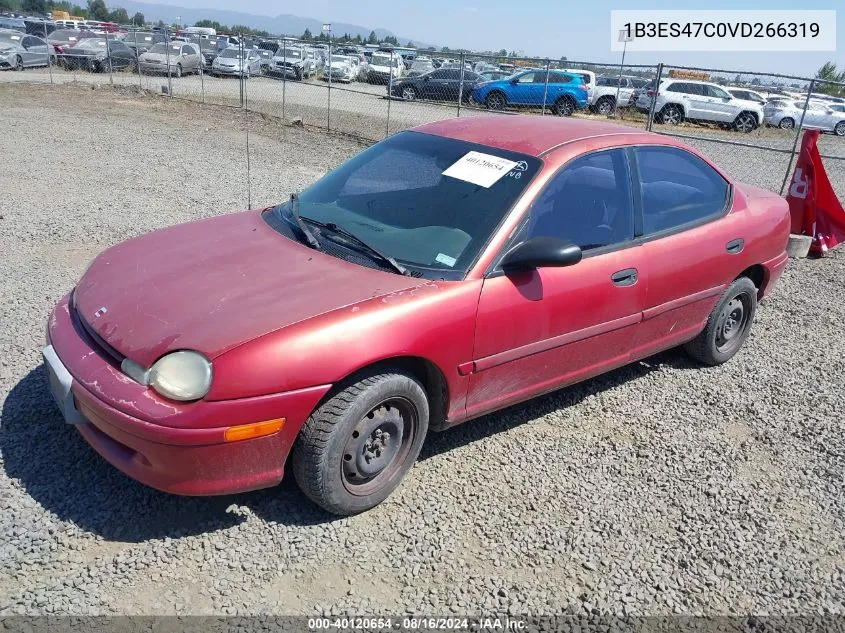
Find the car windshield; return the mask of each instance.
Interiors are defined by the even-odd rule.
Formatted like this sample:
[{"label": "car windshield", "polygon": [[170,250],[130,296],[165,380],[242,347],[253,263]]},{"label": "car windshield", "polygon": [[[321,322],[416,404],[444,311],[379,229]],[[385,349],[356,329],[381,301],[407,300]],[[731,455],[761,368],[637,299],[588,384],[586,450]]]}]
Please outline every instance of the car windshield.
[{"label": "car windshield", "polygon": [[331,61],[334,62],[347,62],[348,58],[344,56],[332,55],[331,57]]},{"label": "car windshield", "polygon": [[[368,149],[329,173],[298,196],[301,217],[342,228],[404,265],[429,278],[462,279],[512,206],[541,167],[541,161],[537,158],[454,139],[410,131],[398,134]],[[275,211],[276,216],[290,217],[289,204]],[[327,251],[336,255],[337,249],[332,246]]]},{"label": "car windshield", "polygon": [[232,48],[228,48],[220,52],[219,57],[224,58],[243,58],[247,56],[247,51],[242,52],[237,49]]},{"label": "car windshield", "polygon": [[75,44],[76,47],[83,48],[87,48],[91,49],[98,48],[106,49],[106,41],[101,39],[87,38],[89,39],[84,39]]},{"label": "car windshield", "polygon": [[280,49],[283,55],[288,58],[297,59],[301,59],[302,55],[300,50],[296,49],[288,49],[285,51],[284,49]]},{"label": "car windshield", "polygon": [[392,64],[390,55],[378,55],[374,54],[372,58],[371,64],[375,66],[397,66],[397,59],[393,59]]},{"label": "car windshield", "polygon": [[22,35],[13,33],[0,33],[0,48],[7,48],[17,46],[21,43]]},{"label": "car windshield", "polygon": [[[164,43],[157,43],[150,48],[148,52],[155,54],[165,54],[167,51],[168,45]],[[170,50],[170,54],[174,54],[179,55],[181,48],[179,44],[172,44],[169,46]]]}]

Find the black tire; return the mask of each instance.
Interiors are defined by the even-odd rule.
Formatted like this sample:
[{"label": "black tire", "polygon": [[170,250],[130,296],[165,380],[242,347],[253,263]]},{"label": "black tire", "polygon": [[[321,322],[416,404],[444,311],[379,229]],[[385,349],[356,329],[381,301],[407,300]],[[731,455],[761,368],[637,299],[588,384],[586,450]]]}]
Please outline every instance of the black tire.
[{"label": "black tire", "polygon": [[835,135],[840,137],[845,136],[845,120],[839,122],[835,125],[833,130]]},{"label": "black tire", "polygon": [[381,368],[364,372],[349,381],[309,417],[299,434],[293,448],[292,469],[299,487],[308,498],[329,512],[340,515],[351,515],[370,509],[388,497],[417,459],[428,429],[429,407],[425,391],[416,379],[397,368]]},{"label": "black tire", "polygon": [[785,117],[779,121],[778,126],[781,129],[793,129],[795,125],[795,120],[790,117]]},{"label": "black tire", "polygon": [[613,114],[615,98],[607,96],[604,97],[600,98],[595,107],[597,113],[607,116]]},{"label": "black tire", "polygon": [[553,107],[553,112],[558,116],[571,116],[574,111],[575,111],[576,107],[575,103],[571,97],[567,96],[563,96],[556,101]]},{"label": "black tire", "polygon": [[104,73],[109,73],[111,70],[111,60],[105,59],[99,63],[98,71]]},{"label": "black tire", "polygon": [[741,112],[734,121],[732,125],[733,129],[742,133],[750,133],[758,127],[758,123],[755,115],[749,112]]},{"label": "black tire", "polygon": [[683,112],[681,108],[673,104],[668,104],[661,109],[660,118],[661,122],[668,125],[677,125],[683,122],[684,118]]},{"label": "black tire", "polygon": [[417,97],[417,93],[416,89],[412,86],[404,86],[401,90],[401,94],[402,98],[408,101],[414,101]]},{"label": "black tire", "polygon": [[182,76],[182,68],[181,64],[177,63],[176,67],[175,76],[177,78],[181,78]]},{"label": "black tire", "polygon": [[16,58],[14,69],[16,71],[23,71],[24,67],[22,58],[18,55]]},{"label": "black tire", "polygon": [[485,105],[490,110],[499,111],[504,109],[507,103],[505,95],[498,91],[490,92],[485,99]]},{"label": "black tire", "polygon": [[729,360],[739,351],[749,334],[757,305],[757,288],[748,277],[740,277],[728,287],[711,313],[704,329],[696,338],[684,345],[685,351],[693,358],[704,364],[713,366],[721,364]]},{"label": "black tire", "polygon": [[297,81],[301,81],[303,77],[302,71],[300,70],[296,70],[295,73],[295,78]]}]

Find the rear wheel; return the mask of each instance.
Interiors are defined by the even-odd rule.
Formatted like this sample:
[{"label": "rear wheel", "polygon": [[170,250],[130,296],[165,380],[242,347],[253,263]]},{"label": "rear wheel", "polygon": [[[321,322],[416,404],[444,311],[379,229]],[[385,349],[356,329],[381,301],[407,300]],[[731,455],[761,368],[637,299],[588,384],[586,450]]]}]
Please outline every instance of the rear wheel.
[{"label": "rear wheel", "polygon": [[683,112],[678,106],[670,104],[663,107],[661,114],[661,119],[664,124],[671,125],[679,125],[683,120]]},{"label": "rear wheel", "polygon": [[497,91],[489,93],[485,100],[485,103],[488,109],[498,111],[505,109],[506,101],[505,96],[501,93]]},{"label": "rear wheel", "polygon": [[740,277],[729,286],[711,313],[704,329],[697,337],[684,346],[685,351],[696,360],[707,365],[719,365],[731,359],[741,348],[749,333],[757,305],[757,288],[748,277]]},{"label": "rear wheel", "polygon": [[389,496],[416,460],[428,430],[429,407],[425,391],[415,378],[397,368],[382,368],[366,372],[351,380],[313,413],[301,430],[293,448],[292,465],[295,478],[304,494],[327,511],[341,515],[350,515],[370,509]]},{"label": "rear wheel", "polygon": [[611,115],[614,109],[614,103],[615,99],[612,97],[603,97],[596,103],[596,111],[600,114],[607,116]]},{"label": "rear wheel", "polygon": [[412,101],[416,99],[417,95],[416,91],[413,86],[406,86],[402,88],[401,94],[402,98],[408,101]]},{"label": "rear wheel", "polygon": [[747,112],[743,112],[738,115],[733,124],[733,128],[737,131],[743,133],[749,133],[758,127],[756,117],[752,114]]},{"label": "rear wheel", "polygon": [[21,57],[22,56],[16,56],[16,59],[14,69],[16,71],[23,71],[24,69],[23,61]]},{"label": "rear wheel", "polygon": [[575,104],[571,97],[567,96],[563,96],[556,101],[553,107],[554,113],[559,116],[570,116],[575,110]]},{"label": "rear wheel", "polygon": [[839,121],[834,127],[834,134],[838,136],[845,136],[845,121]]},{"label": "rear wheel", "polygon": [[781,119],[777,126],[781,129],[791,129],[795,127],[795,122],[791,117],[786,117]]}]

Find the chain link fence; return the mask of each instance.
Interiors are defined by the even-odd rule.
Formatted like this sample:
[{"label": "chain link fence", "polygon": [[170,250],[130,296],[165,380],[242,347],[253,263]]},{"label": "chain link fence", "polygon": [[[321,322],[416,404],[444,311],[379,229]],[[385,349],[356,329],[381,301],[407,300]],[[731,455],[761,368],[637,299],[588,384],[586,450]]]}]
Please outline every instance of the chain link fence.
[{"label": "chain link fence", "polygon": [[731,146],[737,157],[767,155],[767,186],[785,192],[803,129],[822,129],[819,147],[826,164],[845,171],[845,84],[828,80],[764,73],[702,68],[667,64],[639,65],[461,53],[421,53],[413,57],[403,49],[364,51],[361,47],[298,41],[292,38],[256,41],[244,35],[176,38],[166,30],[133,29],[126,34],[50,31],[46,22],[41,32],[37,24],[19,38],[26,72],[13,74],[12,80],[64,83],[69,81],[116,84],[172,98],[229,107],[372,142],[417,125],[446,118],[500,114],[515,116],[555,116],[609,120],[638,129],[683,138],[704,150],[716,144]]}]

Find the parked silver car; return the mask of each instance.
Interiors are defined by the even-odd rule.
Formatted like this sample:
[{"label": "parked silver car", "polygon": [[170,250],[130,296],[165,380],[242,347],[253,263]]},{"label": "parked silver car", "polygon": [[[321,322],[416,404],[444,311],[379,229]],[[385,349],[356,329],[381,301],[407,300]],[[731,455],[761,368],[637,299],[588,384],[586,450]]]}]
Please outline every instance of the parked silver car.
[{"label": "parked silver car", "polygon": [[44,66],[48,65],[50,52],[49,44],[44,40],[35,36],[25,34],[15,30],[1,30],[0,35],[0,68],[7,69],[22,70],[26,67]]},{"label": "parked silver car", "polygon": [[272,60],[271,72],[282,74],[287,77],[291,77],[297,80],[310,77],[314,72],[314,62],[303,49],[296,47],[285,46],[278,48]]},{"label": "parked silver car", "polygon": [[[845,136],[845,112],[839,112],[821,103],[811,101],[808,105],[803,121],[803,127],[834,133],[838,136]],[[766,124],[784,129],[793,129],[800,121],[805,102],[781,99],[771,101],[764,106],[764,116]]]},{"label": "parked silver car", "polygon": [[198,45],[181,42],[173,42],[169,44],[159,43],[152,46],[148,51],[141,54],[138,59],[138,64],[142,73],[159,73],[168,74],[178,77],[191,72],[200,73],[202,58]]},{"label": "parked silver car", "polygon": [[228,75],[233,76],[243,76],[248,77],[252,75],[257,75],[261,73],[261,60],[257,49],[243,49],[236,47],[230,47],[221,51],[213,61],[210,73],[216,76]]}]

